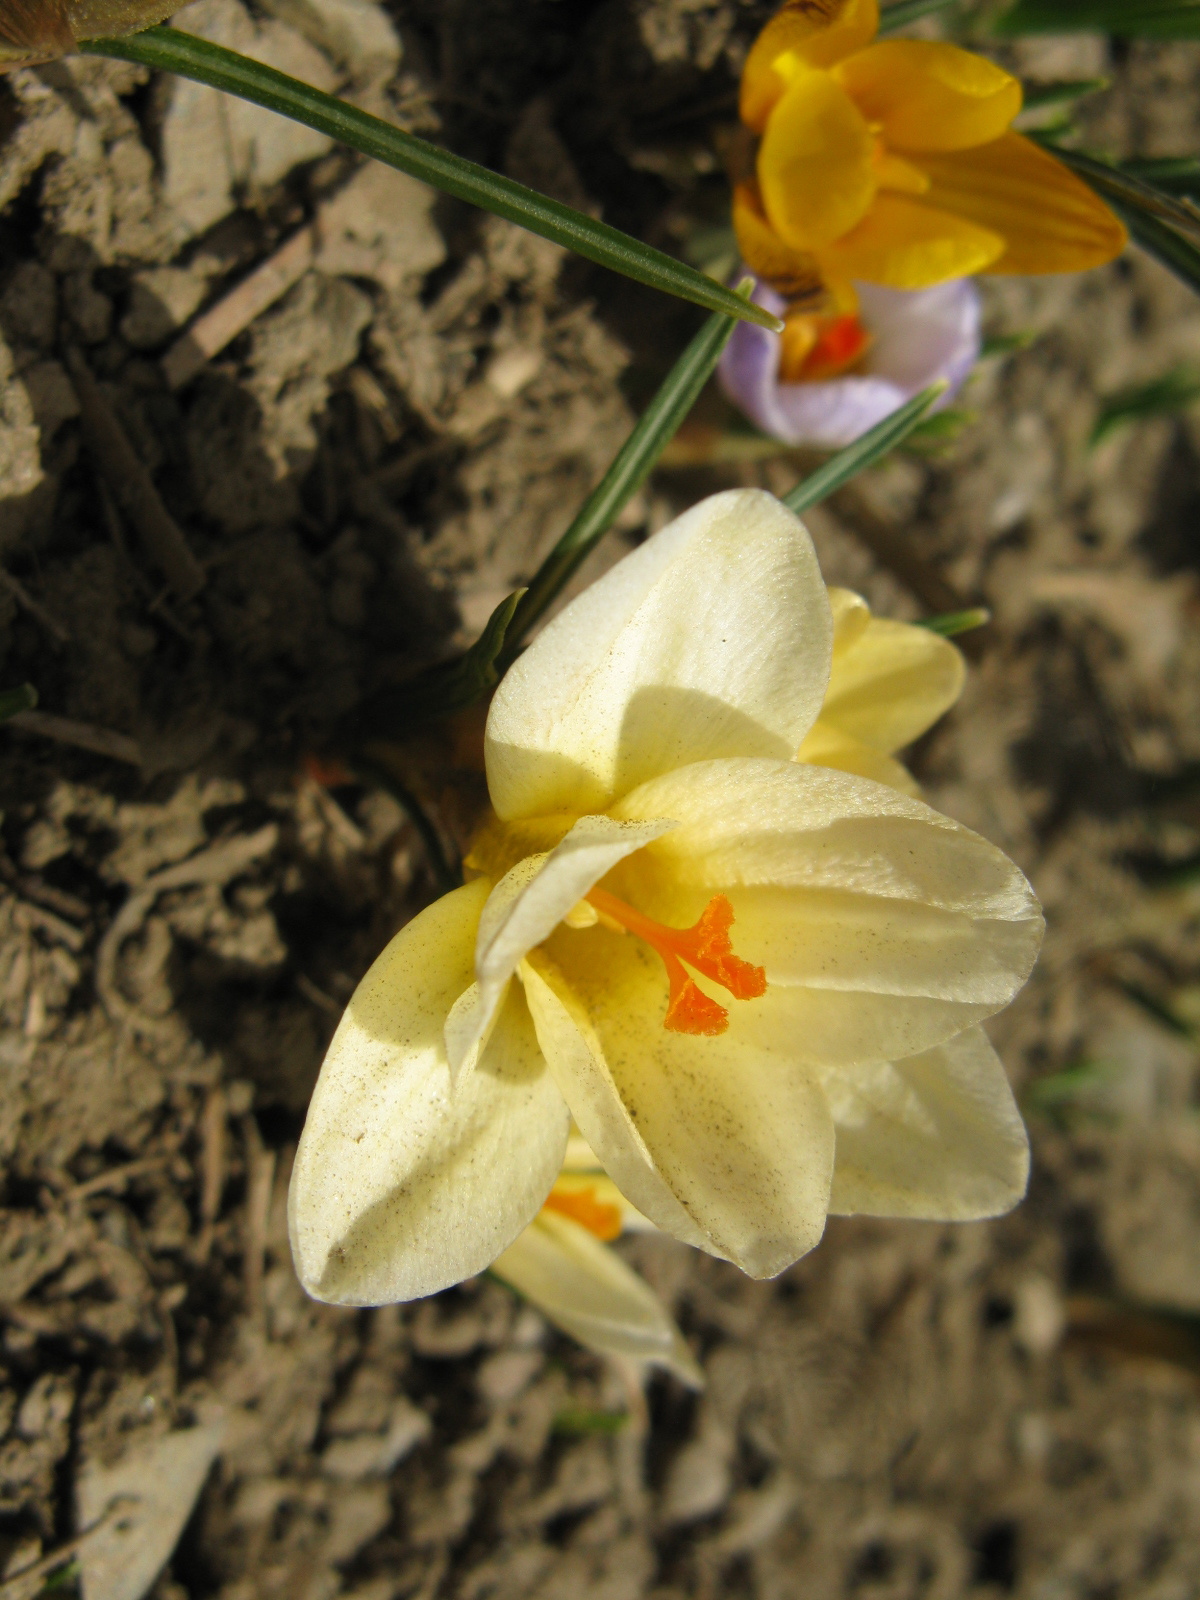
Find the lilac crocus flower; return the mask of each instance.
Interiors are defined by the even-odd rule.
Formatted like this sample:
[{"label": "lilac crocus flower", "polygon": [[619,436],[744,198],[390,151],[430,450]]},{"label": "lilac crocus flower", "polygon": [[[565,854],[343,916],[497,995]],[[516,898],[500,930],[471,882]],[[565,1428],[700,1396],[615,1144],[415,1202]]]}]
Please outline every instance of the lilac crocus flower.
[{"label": "lilac crocus flower", "polygon": [[[845,447],[939,377],[951,384],[940,404],[946,404],[959,389],[980,354],[980,302],[974,281],[963,277],[918,292],[897,291],[863,283],[854,286],[859,298],[859,318],[874,339],[858,370],[825,381],[780,382],[781,337],[766,329],[739,321],[719,362],[719,379],[726,396],[766,434],[787,444],[832,450]],[[787,302],[761,281],[751,296],[755,302],[782,316]]]}]

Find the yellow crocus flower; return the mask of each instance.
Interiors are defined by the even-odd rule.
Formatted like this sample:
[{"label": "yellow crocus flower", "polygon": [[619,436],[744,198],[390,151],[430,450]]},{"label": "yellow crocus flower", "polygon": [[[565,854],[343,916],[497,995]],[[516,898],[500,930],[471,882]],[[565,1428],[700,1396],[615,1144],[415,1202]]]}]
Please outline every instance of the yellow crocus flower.
[{"label": "yellow crocus flower", "polygon": [[514,1288],[568,1334],[595,1352],[666,1368],[691,1388],[703,1388],[704,1376],[678,1328],[649,1286],[607,1244],[626,1231],[653,1231],[653,1226],[626,1200],[580,1135],[570,1137],[563,1169],[536,1218],[491,1265],[491,1272]]},{"label": "yellow crocus flower", "polygon": [[1027,881],[999,850],[909,795],[852,773],[793,759],[820,715],[830,680],[835,621],[810,538],[799,520],[765,491],[736,489],[710,497],[644,543],[552,620],[502,681],[489,712],[484,750],[493,813],[467,860],[478,876],[422,912],[394,938],[359,985],[333,1038],[312,1100],[291,1179],[290,1226],[296,1269],[310,1293],[330,1302],[367,1304],[425,1296],[491,1265],[538,1214],[559,1175],[572,1118],[623,1195],[659,1228],[762,1277],[776,1274],[819,1241],[829,1209],[961,1219],[997,1213],[1017,1202],[1027,1181],[1028,1145],[1002,1069],[976,1024],[1005,1005],[1029,974],[1042,934],[1041,912]]},{"label": "yellow crocus flower", "polygon": [[788,295],[852,279],[910,291],[976,273],[1040,274],[1083,270],[1111,260],[1126,244],[1126,229],[1094,192],[1051,155],[1010,128],[1023,103],[1020,82],[989,60],[943,41],[876,39],[878,0],[791,0],[765,27],[747,57],[741,82],[740,117],[760,137],[755,179],[737,185],[733,215],[743,257],[753,270]]}]

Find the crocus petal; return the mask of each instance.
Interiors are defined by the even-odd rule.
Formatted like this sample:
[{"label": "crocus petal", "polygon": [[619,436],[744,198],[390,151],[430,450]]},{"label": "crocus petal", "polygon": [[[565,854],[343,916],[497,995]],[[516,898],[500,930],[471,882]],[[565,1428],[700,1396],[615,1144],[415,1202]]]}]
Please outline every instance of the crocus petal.
[{"label": "crocus petal", "polygon": [[830,682],[819,721],[889,755],[910,743],[929,729],[958,699],[966,677],[962,654],[953,644],[928,629],[872,616],[866,628],[841,649],[835,644]]},{"label": "crocus petal", "polygon": [[[756,275],[792,300],[821,293],[823,287],[820,266],[811,252],[794,250],[779,237],[766,217],[757,180],[739,183],[735,188],[733,199],[733,225],[742,257]],[[779,316],[786,307],[786,301],[776,296],[779,303],[770,307]],[[739,323],[738,327],[755,325]]]},{"label": "crocus petal", "polygon": [[895,788],[906,794],[918,796],[921,788],[904,766],[893,757],[847,734],[819,717],[798,751],[796,758],[800,762],[835,769]]},{"label": "crocus petal", "polygon": [[[785,443],[829,450],[847,446],[936,379],[943,378],[950,384],[941,405],[951,401],[978,358],[981,343],[979,295],[970,279],[957,279],[919,292],[900,292],[866,284],[857,284],[862,321],[872,335],[872,345],[858,372],[825,382],[784,383],[779,380],[780,336],[749,323],[739,323],[721,357],[718,372],[723,391],[764,433]],[[787,302],[761,282],[751,298],[778,315]]]},{"label": "crocus petal", "polygon": [[[841,238],[820,248],[819,256],[823,268],[830,276],[860,280],[897,290],[918,290],[983,271],[1000,258],[1007,244],[1002,233],[969,219],[974,215],[936,192],[936,182],[927,197],[918,198],[891,192],[880,192],[862,222]],[[921,166],[968,160],[967,156],[921,157]]]},{"label": "crocus petal", "polygon": [[825,1082],[836,1122],[836,1151],[830,1210],[836,1213],[964,1221],[1003,1214],[1026,1193],[1030,1145],[1002,1065],[982,1030],[974,1027],[937,1049],[902,1060],[830,1075]]},{"label": "crocus petal", "polygon": [[739,113],[742,121],[755,132],[762,132],[772,109],[784,93],[798,65],[826,67],[868,44],[878,30],[878,0],[789,0],[761,31],[747,58],[741,82]]},{"label": "crocus petal", "polygon": [[[618,1185],[625,1190],[628,1166],[613,1131],[623,1123],[633,1129],[661,1185],[665,1185],[695,1226],[684,1239],[730,1260],[754,1277],[774,1276],[817,1243],[823,1230],[833,1154],[833,1127],[827,1103],[814,1073],[748,1045],[734,1033],[702,1038],[666,1031],[667,980],[659,958],[640,941],[597,930],[561,930],[548,942],[548,952],[586,1021],[591,1063],[544,1031],[533,988],[527,988],[540,1042],[577,1121]],[[657,1206],[659,1195],[634,1188],[629,1199],[666,1231],[679,1232]],[[601,1104],[603,1080],[611,1084],[609,1108]]]},{"label": "crocus petal", "polygon": [[615,1253],[573,1220],[544,1211],[494,1263],[491,1269],[576,1340],[599,1353],[638,1360],[667,1368],[689,1387],[703,1388],[704,1376],[674,1322],[649,1287]]},{"label": "crocus petal", "polygon": [[768,493],[749,489],[714,494],[664,528],[578,597],[544,630],[503,679],[490,708],[485,743],[488,783],[495,811],[504,819],[556,812],[589,812],[607,809],[614,797],[659,772],[714,755],[791,755],[816,718],[827,683],[831,645],[830,609],[810,537],[800,521]]},{"label": "crocus petal", "polygon": [[1047,152],[1019,134],[1009,132],[988,144],[960,153],[922,155],[919,163],[932,179],[927,202],[1004,237],[1006,249],[982,269],[994,273],[1036,274],[1081,271],[1104,264],[1119,254],[1128,240],[1125,227],[1090,188]]},{"label": "crocus petal", "polygon": [[453,1001],[471,982],[475,931],[488,889],[483,881],[456,890],[422,912],[393,939],[360,983],[335,1033],[313,1096],[295,1162],[289,1198],[289,1224],[296,1271],[310,1295],[337,1304],[378,1304],[425,1296],[485,1268],[535,1216],[558,1174],[570,1127],[567,1109],[544,1064],[521,993],[511,994],[471,1077],[452,1093],[442,1027]]},{"label": "crocus petal", "polygon": [[756,169],[765,212],[776,233],[794,250],[812,249],[841,237],[863,218],[875,194],[874,134],[851,98],[830,73],[804,67],[771,113],[760,145]]},{"label": "crocus petal", "polygon": [[549,855],[529,857],[512,868],[489,895],[479,920],[475,954],[476,988],[468,1004],[454,1007],[446,1023],[446,1048],[456,1082],[491,1025],[512,976],[528,951],[547,937],[550,932],[616,863],[671,829],[671,821],[660,819],[625,824],[600,815],[580,818]]},{"label": "crocus petal", "polygon": [[522,964],[521,974],[540,1047],[563,1096],[569,1095],[572,1114],[603,1167],[634,1206],[660,1229],[689,1244],[706,1249],[711,1246],[702,1228],[693,1221],[656,1168],[633,1116],[622,1100],[604,1054],[604,1049],[587,1013],[560,970],[545,950],[538,950]]},{"label": "crocus petal", "polygon": [[713,892],[726,893],[734,910],[734,948],[741,957],[766,968],[767,992],[760,1000],[732,1006],[727,1036],[813,1066],[892,1060],[931,1048],[1003,1007],[1027,978],[1039,946],[1044,923],[1035,896],[1019,870],[994,846],[910,797],[844,773],[797,763],[739,760],[707,763],[651,781],[625,798],[615,810],[633,818],[650,808],[667,810],[680,825],[640,856],[636,878],[613,873],[613,888],[658,920],[686,927]]},{"label": "crocus petal", "polygon": [[878,126],[886,145],[910,152],[961,150],[996,139],[1006,131],[1022,106],[1022,91],[1019,81],[984,57],[945,42],[908,39],[884,39],[840,62],[832,71],[869,123]]}]

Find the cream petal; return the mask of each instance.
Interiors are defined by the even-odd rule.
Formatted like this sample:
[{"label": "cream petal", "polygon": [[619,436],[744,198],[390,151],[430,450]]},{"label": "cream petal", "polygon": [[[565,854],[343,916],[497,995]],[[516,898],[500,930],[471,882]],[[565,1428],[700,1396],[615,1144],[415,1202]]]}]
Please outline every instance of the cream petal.
[{"label": "cream petal", "polygon": [[443,1024],[453,1002],[472,981],[472,945],[488,887],[482,881],[454,891],[420,914],[394,938],[361,981],[332,1040],[311,1103],[293,1169],[289,1199],[289,1226],[296,1271],[310,1295],[337,1304],[379,1304],[425,1296],[484,1269],[535,1216],[558,1174],[570,1127],[566,1106],[541,1057],[523,996],[514,988],[470,1078],[452,1093],[443,1039]]},{"label": "cream petal", "polygon": [[544,1211],[492,1265],[492,1272],[520,1293],[573,1338],[598,1353],[642,1361],[669,1369],[687,1386],[702,1389],[706,1380],[679,1330],[649,1286],[613,1251],[572,1219]]},{"label": "cream petal", "polygon": [[[669,986],[660,960],[642,941],[600,929],[557,931],[546,949],[588,1024],[591,1063],[541,1030],[542,1012],[527,985],[541,1046],[580,1126],[618,1185],[625,1190],[627,1171],[614,1130],[623,1123],[636,1136],[656,1174],[703,1235],[703,1248],[731,1260],[753,1277],[773,1277],[818,1243],[823,1229],[833,1156],[833,1128],[828,1106],[814,1074],[748,1043],[733,1029],[718,1037],[691,1037],[663,1028]],[[677,1231],[654,1207],[659,1195],[628,1189],[631,1201],[666,1231]]]},{"label": "cream petal", "polygon": [[1025,1194],[1029,1172],[1029,1143],[1003,1067],[982,1029],[972,1028],[939,1048],[898,1061],[827,1075],[826,1086],[836,1124],[836,1151],[830,1210],[836,1213],[964,1221],[999,1215],[1013,1208]]},{"label": "cream petal", "polygon": [[528,857],[510,869],[491,892],[480,916],[475,953],[476,993],[452,1011],[446,1022],[446,1046],[455,1082],[472,1061],[472,1053],[489,1030],[511,978],[525,954],[544,939],[596,883],[622,859],[670,830],[674,823],[662,818],[630,824],[601,816],[581,817],[550,853]]},{"label": "cream petal", "polygon": [[1020,871],[995,846],[896,790],[826,768],[746,760],[707,763],[655,780],[627,797],[619,809],[635,816],[643,806],[670,812],[680,825],[645,851],[635,870],[617,869],[611,886],[649,916],[677,926],[690,925],[713,892],[726,893],[734,910],[733,945],[738,955],[766,969],[768,992],[758,1001],[734,1004],[730,1036],[817,1067],[892,1059],[932,1048],[1006,1005],[1031,971],[1044,925],[1036,899]]},{"label": "cream petal", "polygon": [[613,798],[654,775],[709,756],[754,755],[785,757],[795,752],[819,711],[828,678],[831,642],[829,605],[810,538],[797,518],[763,490],[724,491],[705,500],[656,534],[573,601],[544,631],[506,674],[491,704],[485,746],[489,789],[495,810],[505,820],[547,813],[604,811]]},{"label": "cream petal", "polygon": [[918,738],[958,700],[965,680],[965,664],[960,651],[948,640],[923,627],[872,617],[864,628],[842,648],[835,642],[830,682],[819,721],[889,755]]},{"label": "cream petal", "polygon": [[904,766],[892,756],[845,733],[827,723],[822,715],[817,721],[803,742],[796,756],[797,761],[844,771],[899,790],[903,793],[916,796],[920,793],[919,786]]},{"label": "cream petal", "polygon": [[632,1116],[621,1099],[591,1021],[561,972],[544,950],[537,950],[521,965],[520,973],[542,1053],[584,1136],[600,1163],[632,1205],[659,1228],[686,1243],[708,1250],[712,1246],[703,1230],[690,1217],[656,1168]]}]

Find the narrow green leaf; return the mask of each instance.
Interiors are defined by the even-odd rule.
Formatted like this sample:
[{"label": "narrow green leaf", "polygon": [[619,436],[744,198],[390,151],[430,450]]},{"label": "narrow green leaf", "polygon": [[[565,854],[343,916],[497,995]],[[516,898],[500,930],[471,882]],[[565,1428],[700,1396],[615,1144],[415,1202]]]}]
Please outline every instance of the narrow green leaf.
[{"label": "narrow green leaf", "polygon": [[608,225],[436,145],[415,136],[307,84],[215,44],[173,29],[158,26],[136,35],[83,42],[81,51],[121,59],[186,77],[257,104],[309,126],[350,147],[405,172],[445,192],[508,219],[596,263],[662,291],[732,317],[779,329],[779,320],[698,271]]},{"label": "narrow green leaf", "polygon": [[629,1412],[569,1407],[558,1412],[553,1419],[553,1432],[560,1436],[574,1437],[599,1435],[610,1436],[622,1432],[629,1422]]},{"label": "narrow green leaf", "polygon": [[986,338],[983,342],[980,353],[980,360],[998,358],[1021,352],[1031,347],[1041,335],[1035,330],[1024,330],[1010,335],[996,335]]},{"label": "narrow green leaf", "polygon": [[1200,195],[1200,156],[1173,157],[1124,161],[1121,169],[1171,195]]},{"label": "narrow green leaf", "polygon": [[[735,325],[729,318],[716,314],[707,321],[684,350],[605,475],[531,581],[509,628],[504,657],[510,660],[517,645],[539,619],[653,469],[666,446],[688,414],[715,367]],[[740,292],[749,293],[749,283],[743,283]]]},{"label": "narrow green leaf", "polygon": [[912,430],[902,444],[905,450],[928,454],[937,453],[956,441],[965,429],[978,419],[978,413],[964,407],[948,407],[923,418]]},{"label": "narrow green leaf", "polygon": [[27,683],[8,690],[0,690],[0,723],[23,711],[33,710],[38,705],[38,695],[33,685]]},{"label": "narrow green leaf", "polygon": [[1102,399],[1101,407],[1089,439],[1089,447],[1094,448],[1123,425],[1146,417],[1179,413],[1200,401],[1200,371],[1181,366],[1146,384],[1122,389]]},{"label": "narrow green leaf", "polygon": [[1038,113],[1057,108],[1071,107],[1080,99],[1111,88],[1111,79],[1100,77],[1089,79],[1071,80],[1025,85],[1023,89],[1022,118],[1028,113]]},{"label": "narrow green leaf", "polygon": [[1200,0],[1019,0],[994,23],[994,32],[1007,36],[1035,33],[1060,33],[1084,31],[1099,31],[1123,37],[1182,39],[1200,37]]},{"label": "narrow green leaf", "polygon": [[894,32],[928,15],[948,8],[952,5],[958,4],[961,0],[896,0],[881,9],[878,35],[883,36]]},{"label": "narrow green leaf", "polygon": [[991,613],[986,607],[974,607],[963,610],[944,614],[921,620],[918,625],[943,637],[952,638],[986,625],[991,621]]},{"label": "narrow green leaf", "polygon": [[395,716],[408,728],[415,728],[466,708],[494,688],[503,674],[499,662],[516,612],[527,590],[521,587],[506,597],[494,610],[480,636],[467,651],[447,662],[437,663],[400,687],[392,697]]},{"label": "narrow green leaf", "polygon": [[798,514],[826,498],[863,470],[886,456],[912,432],[949,385],[945,380],[939,380],[899,408],[855,442],[833,456],[784,498],[784,503]]}]

